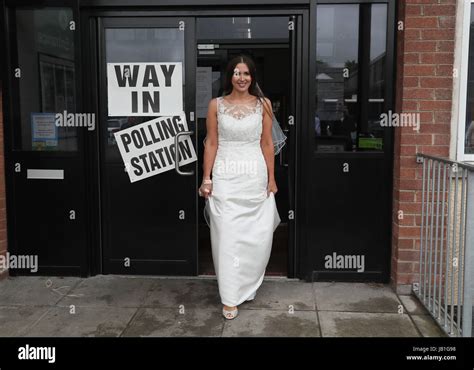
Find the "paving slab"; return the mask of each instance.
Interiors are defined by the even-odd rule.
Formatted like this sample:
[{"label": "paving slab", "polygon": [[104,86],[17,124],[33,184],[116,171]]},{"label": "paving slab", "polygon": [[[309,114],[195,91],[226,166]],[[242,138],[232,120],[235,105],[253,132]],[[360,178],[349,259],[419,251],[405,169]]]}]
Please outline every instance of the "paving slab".
[{"label": "paving slab", "polygon": [[118,337],[125,329],[138,309],[130,308],[106,307],[76,307],[74,313],[67,307],[53,307],[39,322],[27,331],[26,336],[31,337],[39,336],[44,337]]},{"label": "paving slab", "polygon": [[219,295],[217,281],[209,279],[155,279],[151,288],[147,293],[143,306],[153,308],[169,308],[176,309],[182,306],[187,309],[190,308],[201,308],[211,309],[221,307],[221,303]]},{"label": "paving slab", "polygon": [[283,279],[265,279],[258,291],[254,300],[240,305],[238,318],[229,321],[222,317],[218,286],[216,278],[186,277],[159,277],[99,275],[89,278],[33,277],[12,277],[0,282],[0,336],[57,336],[61,337],[104,336],[152,336],[213,337],[217,336],[320,337],[420,337],[439,337],[446,336],[433,319],[413,295],[397,296],[388,285],[371,283],[312,283]]},{"label": "paving slab", "polygon": [[318,311],[322,335],[324,337],[418,337],[420,336],[410,318],[408,314],[378,313],[342,312],[326,311]]},{"label": "paving slab", "polygon": [[134,317],[132,321],[121,336],[130,337],[221,337],[225,318],[220,315],[220,310],[200,309],[191,309],[145,308],[141,308]]},{"label": "paving slab", "polygon": [[41,306],[54,305],[80,283],[83,279],[74,277],[57,277],[27,276],[21,276],[17,277],[10,277],[0,282],[0,305],[32,305]]},{"label": "paving slab", "polygon": [[323,311],[369,312],[378,313],[376,312],[398,313],[401,303],[394,292],[388,285],[372,283],[348,283],[323,282],[319,283],[313,283],[317,308],[318,310]]},{"label": "paving slab", "polygon": [[58,305],[64,307],[72,305],[80,307],[130,307],[139,308],[144,301],[147,293],[152,286],[153,280],[149,278],[114,276],[108,275],[104,276],[99,275],[84,280],[59,302]]},{"label": "paving slab", "polygon": [[49,306],[0,306],[0,337],[14,337],[23,336],[27,329],[32,326],[53,307]]},{"label": "paving slab", "polygon": [[240,309],[238,316],[234,319],[225,321],[223,333],[223,337],[320,337],[320,331],[317,316],[315,311],[294,311],[293,313],[276,310],[258,309],[260,310]]},{"label": "paving slab", "polygon": [[272,280],[265,280],[257,291],[255,299],[245,304],[250,308],[266,309],[270,309],[288,311],[289,309],[300,310],[315,310],[315,301],[311,283],[303,282]]}]

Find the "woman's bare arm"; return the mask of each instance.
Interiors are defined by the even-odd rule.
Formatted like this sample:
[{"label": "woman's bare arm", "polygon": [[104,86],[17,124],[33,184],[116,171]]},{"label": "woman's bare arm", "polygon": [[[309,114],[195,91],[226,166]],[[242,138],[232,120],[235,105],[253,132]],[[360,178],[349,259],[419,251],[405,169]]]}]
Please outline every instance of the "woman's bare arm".
[{"label": "woman's bare arm", "polygon": [[215,160],[218,144],[217,121],[217,99],[215,98],[209,102],[206,123],[207,132],[204,152],[203,159],[203,179],[210,179],[213,165]]},{"label": "woman's bare arm", "polygon": [[266,162],[268,173],[268,182],[270,187],[274,187],[274,191],[276,191],[276,188],[274,172],[274,149],[272,135],[272,115],[273,115],[271,102],[268,98],[264,98],[268,109],[263,108],[263,126],[260,144],[262,149],[263,154]]}]

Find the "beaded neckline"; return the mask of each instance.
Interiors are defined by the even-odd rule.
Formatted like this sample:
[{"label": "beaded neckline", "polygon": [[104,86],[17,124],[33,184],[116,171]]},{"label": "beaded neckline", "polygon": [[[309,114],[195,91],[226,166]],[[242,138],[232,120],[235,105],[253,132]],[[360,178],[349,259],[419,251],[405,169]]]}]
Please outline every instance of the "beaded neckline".
[{"label": "beaded neckline", "polygon": [[225,102],[219,105],[219,113],[231,116],[239,120],[240,120],[249,115],[257,113],[260,114],[261,112],[260,106],[261,107],[260,101],[257,97],[255,102],[237,103],[232,103],[225,101],[224,97],[220,97],[221,102],[223,101]]}]

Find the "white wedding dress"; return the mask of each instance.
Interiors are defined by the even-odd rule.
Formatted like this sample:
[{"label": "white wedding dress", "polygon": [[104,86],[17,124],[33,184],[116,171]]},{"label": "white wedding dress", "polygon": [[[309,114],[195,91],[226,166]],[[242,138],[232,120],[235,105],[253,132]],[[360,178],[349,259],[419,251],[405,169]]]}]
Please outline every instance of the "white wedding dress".
[{"label": "white wedding dress", "polygon": [[276,205],[275,196],[272,192],[267,195],[268,174],[265,160],[260,145],[262,131],[263,111],[262,103],[258,99],[248,104],[231,104],[222,97],[217,97],[218,148],[212,171],[213,188],[211,195],[207,198],[204,213],[210,228],[212,255],[222,303],[228,306],[238,306],[244,301],[253,299],[263,280],[271,252],[273,233],[281,221]]}]

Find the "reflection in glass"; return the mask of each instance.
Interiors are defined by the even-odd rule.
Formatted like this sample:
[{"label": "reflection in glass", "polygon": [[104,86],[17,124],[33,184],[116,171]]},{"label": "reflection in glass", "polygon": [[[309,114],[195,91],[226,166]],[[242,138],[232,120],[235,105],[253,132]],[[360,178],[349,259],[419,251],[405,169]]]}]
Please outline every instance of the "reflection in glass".
[{"label": "reflection in glass", "polygon": [[381,114],[386,112],[385,97],[385,81],[386,59],[387,12],[387,4],[374,4],[371,6],[370,53],[369,78],[369,95],[368,118],[367,125],[361,125],[358,144],[358,149],[377,150],[383,150],[383,141],[384,127],[380,125],[381,118]]},{"label": "reflection in glass", "polygon": [[381,114],[385,112],[386,39],[387,35],[387,4],[339,4],[335,5],[317,5],[316,66],[316,87],[314,125],[315,150],[321,152],[329,152],[375,150],[383,150],[383,140],[384,128],[380,125]]},{"label": "reflection in glass", "polygon": [[60,126],[56,125],[56,113],[76,113],[74,34],[69,28],[70,22],[73,18],[72,10],[68,8],[55,8],[37,9],[17,9],[15,13],[16,19],[16,35],[18,62],[21,72],[21,78],[18,78],[18,88],[19,102],[15,105],[20,109],[13,114],[18,115],[19,127],[20,132],[15,132],[15,145],[17,149],[26,150],[71,151],[77,150],[77,127]]},{"label": "reflection in glass", "polygon": [[357,123],[359,119],[358,102],[359,42],[359,5],[317,5],[316,86],[317,90],[316,101],[316,112],[314,126],[317,151],[349,151],[355,148],[357,128]]},{"label": "reflection in glass", "polygon": [[474,154],[474,4],[471,8],[471,23],[470,28],[469,51],[468,68],[467,91],[466,117],[465,126],[465,133],[464,154]]}]

